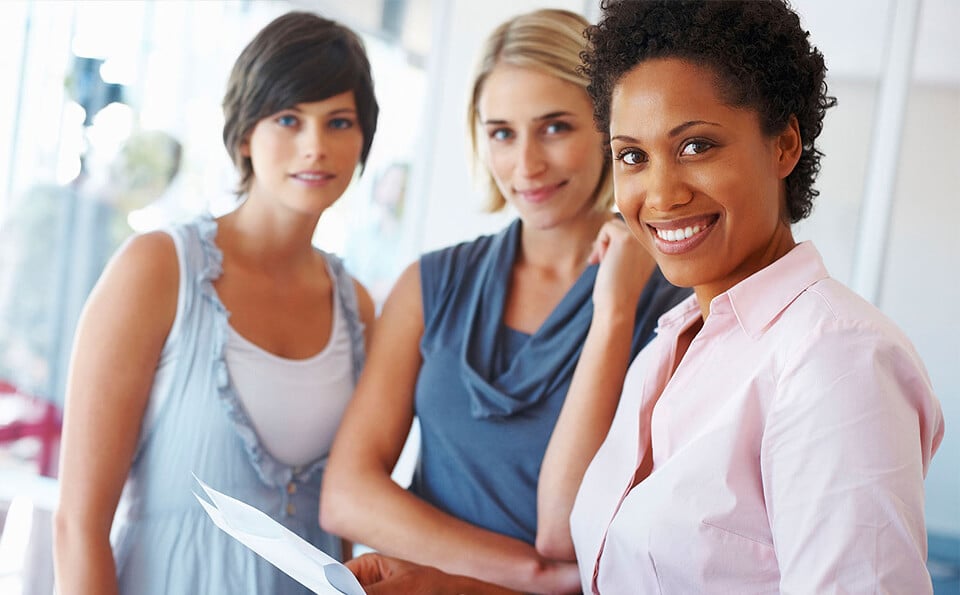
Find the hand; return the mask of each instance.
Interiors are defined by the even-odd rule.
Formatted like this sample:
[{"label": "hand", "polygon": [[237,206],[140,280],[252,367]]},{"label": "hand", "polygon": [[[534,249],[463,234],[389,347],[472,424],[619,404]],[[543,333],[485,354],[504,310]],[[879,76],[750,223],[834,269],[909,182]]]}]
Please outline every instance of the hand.
[{"label": "hand", "polygon": [[456,578],[431,567],[423,566],[410,562],[377,554],[365,554],[349,561],[345,564],[356,576],[368,595],[392,594],[435,595],[460,592]]},{"label": "hand", "polygon": [[620,312],[627,314],[632,318],[639,298],[655,266],[655,261],[642,245],[619,218],[613,218],[600,229],[589,258],[591,264],[600,263],[593,291],[594,315],[614,315]]}]

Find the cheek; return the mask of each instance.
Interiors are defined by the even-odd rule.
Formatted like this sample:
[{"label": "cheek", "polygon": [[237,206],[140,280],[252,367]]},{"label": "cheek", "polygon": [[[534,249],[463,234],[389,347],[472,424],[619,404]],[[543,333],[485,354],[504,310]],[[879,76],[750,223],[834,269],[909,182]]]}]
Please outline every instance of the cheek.
[{"label": "cheek", "polygon": [[580,155],[580,161],[585,164],[585,167],[589,174],[589,178],[593,184],[598,182],[604,172],[604,169],[611,166],[606,163],[604,154],[594,146],[587,146]]},{"label": "cheek", "polygon": [[554,163],[569,171],[580,172],[587,174],[592,178],[599,178],[604,166],[604,152],[600,149],[599,141],[595,142],[592,136],[559,146],[552,156]]},{"label": "cheek", "polygon": [[617,171],[616,165],[614,165],[613,176],[613,182],[615,198],[615,202],[619,211],[628,219],[636,219],[641,205],[641,201],[639,197],[638,185],[636,180],[625,174]]},{"label": "cheek", "polygon": [[509,175],[512,168],[513,161],[509,152],[501,148],[487,147],[485,162],[488,170],[497,185],[502,188],[504,184],[509,184]]},{"label": "cheek", "polygon": [[260,133],[251,137],[250,148],[251,158],[255,161],[266,162],[270,161],[284,151],[283,143],[278,142],[277,135],[266,133]]},{"label": "cheek", "polygon": [[344,143],[346,149],[341,153],[344,155],[345,161],[351,161],[354,163],[359,163],[363,148],[363,139],[362,135],[357,135],[356,138],[350,139],[350,141]]}]

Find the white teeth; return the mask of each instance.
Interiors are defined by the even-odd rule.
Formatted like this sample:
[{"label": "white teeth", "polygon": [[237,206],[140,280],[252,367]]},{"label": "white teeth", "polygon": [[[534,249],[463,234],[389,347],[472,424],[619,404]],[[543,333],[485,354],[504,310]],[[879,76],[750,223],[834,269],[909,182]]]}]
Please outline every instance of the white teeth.
[{"label": "white teeth", "polygon": [[297,178],[308,180],[320,180],[325,178],[326,176],[325,174],[301,173],[296,175]]},{"label": "white teeth", "polygon": [[671,242],[687,239],[699,233],[704,229],[699,225],[696,226],[676,229],[656,229],[656,234],[660,239]]}]

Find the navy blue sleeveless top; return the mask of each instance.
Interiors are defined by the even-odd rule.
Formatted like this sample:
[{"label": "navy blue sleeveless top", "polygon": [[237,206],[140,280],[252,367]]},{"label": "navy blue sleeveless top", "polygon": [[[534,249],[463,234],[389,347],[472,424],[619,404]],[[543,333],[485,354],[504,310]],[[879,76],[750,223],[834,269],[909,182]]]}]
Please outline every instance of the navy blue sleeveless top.
[{"label": "navy blue sleeveless top", "polygon": [[[425,329],[420,346],[423,361],[415,389],[415,411],[421,426],[421,453],[410,490],[432,505],[469,523],[534,544],[536,533],[537,481],[542,459],[568,389],[592,316],[592,290],[598,265],[589,266],[533,336],[502,325],[508,286],[520,239],[521,222],[517,219],[502,232],[423,255],[419,261]],[[691,290],[674,287],[655,269],[638,302],[631,357],[653,338],[658,317],[688,296]]]}]

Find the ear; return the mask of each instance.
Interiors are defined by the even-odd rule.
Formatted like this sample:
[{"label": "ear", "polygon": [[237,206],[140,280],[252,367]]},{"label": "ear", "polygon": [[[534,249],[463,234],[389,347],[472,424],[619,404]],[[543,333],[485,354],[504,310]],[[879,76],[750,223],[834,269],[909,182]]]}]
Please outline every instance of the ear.
[{"label": "ear", "polygon": [[802,141],[799,129],[798,121],[795,115],[791,115],[785,128],[776,138],[777,142],[776,148],[778,173],[781,179],[785,179],[793,170],[798,162],[802,152]]},{"label": "ear", "polygon": [[239,149],[241,156],[249,159],[251,155],[250,152],[249,138],[245,138],[240,144]]}]

